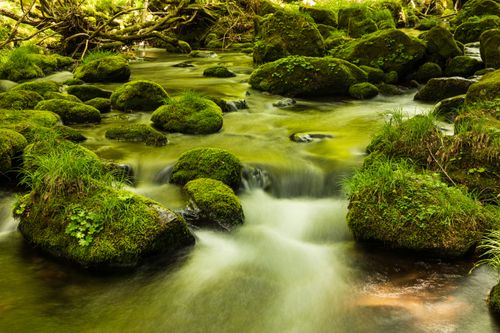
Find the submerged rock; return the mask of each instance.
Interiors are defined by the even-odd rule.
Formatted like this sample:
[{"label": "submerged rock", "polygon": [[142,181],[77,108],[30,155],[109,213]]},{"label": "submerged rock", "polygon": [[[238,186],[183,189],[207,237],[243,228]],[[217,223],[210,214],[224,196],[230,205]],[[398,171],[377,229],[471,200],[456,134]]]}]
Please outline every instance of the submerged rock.
[{"label": "submerged rock", "polygon": [[307,143],[324,139],[334,138],[334,135],[330,134],[314,133],[309,133],[297,132],[299,133],[294,133],[289,137],[291,141],[299,143]]},{"label": "submerged rock", "polygon": [[222,182],[217,180],[206,178],[200,178],[190,181],[184,186],[184,190],[188,196],[189,202],[187,210],[189,218],[187,218],[189,222],[201,227],[205,226],[219,229],[230,230],[236,226],[242,224],[244,219],[243,210],[240,201],[231,188]]},{"label": "submerged rock", "polygon": [[130,74],[130,67],[127,60],[120,56],[108,56],[88,62],[88,63],[77,67],[74,72],[74,78],[88,82],[125,82],[129,80]]},{"label": "submerged rock", "polygon": [[166,145],[168,141],[166,136],[162,133],[156,130],[150,126],[145,124],[133,124],[122,126],[109,128],[105,134],[105,138],[123,141],[136,142],[143,142],[147,145],[156,146],[162,146]]},{"label": "submerged rock", "polygon": [[295,99],[291,98],[285,98],[273,103],[272,105],[279,108],[285,108],[293,106],[297,103]]},{"label": "submerged rock", "polygon": [[241,174],[243,167],[241,163],[237,157],[228,151],[216,148],[194,148],[183,153],[174,165],[172,171],[170,179],[171,183],[183,185],[192,180],[200,178],[209,178],[221,181],[232,188],[236,192],[241,184]]},{"label": "submerged rock", "polygon": [[213,66],[208,68],[204,70],[203,75],[203,76],[210,77],[217,77],[221,78],[234,77],[236,76],[236,74],[228,69],[227,67],[218,65],[219,66]]},{"label": "submerged rock", "polygon": [[146,80],[136,80],[127,83],[115,90],[110,97],[112,108],[125,112],[142,111],[150,111],[154,110],[165,103],[165,101],[169,96],[162,86],[152,81]]}]

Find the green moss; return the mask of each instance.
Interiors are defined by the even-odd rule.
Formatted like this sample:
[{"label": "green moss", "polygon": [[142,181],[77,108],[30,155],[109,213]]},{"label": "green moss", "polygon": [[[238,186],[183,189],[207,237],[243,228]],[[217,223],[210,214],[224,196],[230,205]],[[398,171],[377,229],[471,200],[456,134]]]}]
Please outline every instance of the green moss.
[{"label": "green moss", "polygon": [[67,87],[66,92],[77,97],[82,101],[85,102],[92,99],[97,98],[110,98],[112,92],[107,90],[102,89],[93,85],[75,85]]},{"label": "green moss", "polygon": [[468,0],[461,9],[458,13],[454,21],[455,24],[459,24],[465,22],[473,17],[477,16],[477,17],[489,15],[494,16],[500,16],[500,5],[497,1],[493,0]]},{"label": "green moss", "polygon": [[445,61],[449,59],[463,54],[462,50],[458,46],[451,33],[449,30],[441,26],[436,26],[431,29],[425,34],[424,38],[427,43],[427,52],[432,55],[436,55]]},{"label": "green moss", "polygon": [[499,98],[500,94],[500,69],[493,72],[484,75],[480,81],[471,85],[467,92],[466,97],[466,103],[469,104],[486,101],[493,101]]},{"label": "green moss", "polygon": [[437,104],[435,106],[432,112],[435,116],[443,118],[449,122],[453,122],[458,113],[462,108],[465,102],[465,93],[464,95],[460,95],[452,97],[442,100]]},{"label": "green moss", "polygon": [[426,62],[419,67],[415,74],[415,78],[418,82],[423,83],[427,83],[430,79],[440,77],[442,76],[442,71],[441,67],[437,64],[432,62]]},{"label": "green moss", "polygon": [[363,65],[358,67],[367,73],[367,78],[368,82],[373,83],[379,83],[384,81],[385,79],[385,73],[380,69],[368,66]]},{"label": "green moss", "polygon": [[236,74],[225,67],[226,66],[216,65],[218,66],[213,66],[208,68],[204,70],[203,75],[207,77],[219,77],[221,78],[232,77],[236,76]]},{"label": "green moss", "polygon": [[256,26],[256,42],[253,54],[254,62],[258,64],[273,61],[291,55],[314,56],[323,56],[325,51],[323,39],[316,26],[310,17],[306,15],[282,11],[278,11],[273,14],[266,15]]},{"label": "green moss", "polygon": [[114,91],[110,98],[112,107],[124,112],[141,111],[152,111],[164,104],[164,100],[168,98],[167,92],[158,84],[152,81],[146,80],[136,80],[125,84]]},{"label": "green moss", "polygon": [[500,53],[498,47],[500,44],[500,29],[492,29],[488,30],[481,34],[480,39],[480,51],[481,57],[486,67],[500,68]]},{"label": "green moss", "polygon": [[0,126],[3,126],[11,124],[15,124],[21,122],[29,122],[40,126],[51,127],[56,125],[61,122],[60,117],[56,114],[52,112],[47,111],[21,110],[0,110]]},{"label": "green moss", "polygon": [[496,315],[500,315],[500,283],[499,283],[493,287],[490,292],[488,299],[488,304],[490,311]]},{"label": "green moss", "polygon": [[16,164],[16,158],[18,158],[21,153],[26,145],[28,144],[26,138],[22,135],[10,129],[0,128],[0,179],[5,177],[11,170]]},{"label": "green moss", "polygon": [[448,76],[455,76],[468,77],[474,75],[475,72],[483,68],[483,63],[477,59],[467,56],[457,56],[452,59],[447,65],[444,73]]},{"label": "green moss", "polygon": [[441,20],[439,18],[435,17],[426,17],[418,21],[417,26],[416,24],[415,29],[420,30],[429,30],[434,27],[440,24],[441,22]]},{"label": "green moss", "polygon": [[259,90],[267,91],[274,94],[278,94],[290,96],[303,96],[307,97],[316,96],[324,96],[347,95],[349,87],[353,84],[366,81],[367,77],[366,73],[358,67],[346,61],[329,57],[320,58],[310,57],[291,56],[271,63],[265,64],[256,69],[249,78],[249,82],[252,87]]},{"label": "green moss", "polygon": [[97,97],[86,101],[85,104],[89,105],[97,109],[102,113],[107,113],[111,111],[111,102],[109,98]]},{"label": "green moss", "polygon": [[231,153],[225,150],[216,148],[195,148],[183,153],[173,167],[170,182],[173,183],[183,185],[189,181],[199,178],[209,178],[221,181],[232,188],[234,191],[238,190],[241,184],[241,174],[243,166],[237,157]]},{"label": "green moss", "polygon": [[81,100],[77,97],[73,95],[57,92],[48,92],[44,95],[44,99],[60,99],[75,102],[81,102]]},{"label": "green moss", "polygon": [[82,80],[86,82],[123,82],[128,81],[130,74],[130,68],[127,60],[120,56],[110,56],[93,60],[76,68],[74,72],[74,78]]},{"label": "green moss", "polygon": [[417,173],[407,163],[381,159],[376,159],[359,171],[345,184],[349,199],[349,211],[347,215],[348,224],[356,240],[380,242],[389,247],[428,253],[443,257],[463,256],[469,252],[481,238],[483,232],[489,228],[494,220],[498,220],[478,202],[473,200],[456,187],[449,187],[434,175]]},{"label": "green moss", "polygon": [[459,41],[463,43],[470,43],[479,41],[482,33],[488,30],[500,27],[500,17],[496,16],[487,16],[483,17],[474,17],[468,20],[457,27],[455,31],[454,36],[455,40]]},{"label": "green moss", "polygon": [[222,128],[223,122],[222,110],[212,101],[196,93],[188,91],[167,101],[165,105],[161,106],[151,115],[151,120],[156,128],[171,132],[177,132],[189,134],[205,134],[216,133]]},{"label": "green moss", "polygon": [[379,92],[377,87],[372,84],[367,82],[362,82],[364,83],[353,84],[349,89],[349,95],[357,99],[369,99],[374,97],[378,95]]},{"label": "green moss", "polygon": [[113,127],[107,130],[105,134],[106,138],[124,141],[139,142],[143,142],[148,145],[157,146],[162,146],[166,145],[168,141],[166,136],[160,132],[154,129],[150,126],[145,124],[131,124],[133,125],[128,125],[116,127]]},{"label": "green moss", "polygon": [[39,49],[32,45],[16,48],[11,50],[5,49],[0,52],[0,78],[14,81],[18,81],[36,78],[45,76],[42,70],[35,62],[32,57],[32,55],[38,53]]},{"label": "green moss", "polygon": [[363,36],[362,38],[348,42],[331,51],[332,56],[348,60],[357,65],[364,65],[382,69],[385,72],[395,71],[402,77],[409,72],[413,71],[413,67],[417,65],[423,57],[425,52],[425,47],[423,43],[406,35],[404,32],[396,29],[387,29]]},{"label": "green moss", "polygon": [[13,90],[9,90],[0,94],[0,109],[11,109],[18,110],[29,109],[33,109],[38,103],[44,99],[41,95],[33,91]]},{"label": "green moss", "polygon": [[425,86],[420,89],[414,97],[415,100],[420,100],[430,102],[437,102],[443,99],[463,94],[465,94],[475,81],[459,77],[451,77],[449,78],[434,78],[429,80]]},{"label": "green moss", "polygon": [[37,93],[43,97],[49,92],[59,92],[60,86],[59,84],[53,81],[47,80],[36,80],[38,81],[33,81],[19,84],[10,90],[17,91],[21,90],[28,91],[33,91]]},{"label": "green moss", "polygon": [[189,199],[189,204],[188,209],[196,214],[198,218],[192,222],[201,226],[205,225],[229,230],[235,226],[243,223],[244,216],[241,204],[238,198],[230,187],[220,181],[206,178],[199,178],[190,181],[184,186],[184,190],[187,194]]},{"label": "green moss", "polygon": [[299,8],[300,12],[306,13],[313,19],[316,24],[320,24],[327,25],[333,27],[337,27],[337,19],[334,11],[327,8],[322,8],[307,6],[300,6]]},{"label": "green moss", "polygon": [[60,116],[64,124],[74,124],[95,123],[99,123],[101,119],[99,110],[95,108],[85,104],[81,103],[58,99],[53,99],[49,100],[45,100],[38,103],[35,107],[36,110],[45,110],[54,112]]},{"label": "green moss", "polygon": [[73,79],[69,79],[63,82],[63,85],[70,86],[76,85],[80,85],[84,84],[84,81],[80,80],[81,79],[77,79],[71,78]]}]

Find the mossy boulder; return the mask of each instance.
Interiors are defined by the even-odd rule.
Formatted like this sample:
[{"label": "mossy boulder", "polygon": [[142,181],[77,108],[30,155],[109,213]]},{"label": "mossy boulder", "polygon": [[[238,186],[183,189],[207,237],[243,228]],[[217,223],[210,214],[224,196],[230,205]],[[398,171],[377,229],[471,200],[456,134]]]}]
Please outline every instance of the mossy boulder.
[{"label": "mossy boulder", "polygon": [[425,17],[427,18],[423,18],[418,21],[415,27],[416,30],[424,31],[429,30],[438,25],[441,23],[441,19],[440,21],[437,17]]},{"label": "mossy boulder", "polygon": [[464,54],[460,48],[457,44],[452,35],[450,31],[444,27],[440,26],[436,26],[428,31],[423,37],[426,42],[427,46],[427,52],[431,58],[429,59],[434,59],[438,62],[445,62],[449,59]]},{"label": "mossy boulder", "polygon": [[482,33],[488,30],[496,28],[500,28],[500,17],[496,16],[487,16],[483,17],[474,17],[458,26],[454,33],[454,39],[461,42],[465,44],[479,41]]},{"label": "mossy boulder", "polygon": [[207,178],[200,178],[190,181],[184,186],[184,190],[188,196],[189,202],[187,209],[192,217],[189,222],[199,226],[206,226],[218,229],[230,230],[234,227],[243,223],[244,217],[243,210],[240,201],[231,188],[221,181]]},{"label": "mossy boulder", "polygon": [[43,100],[43,97],[39,94],[33,91],[15,90],[9,90],[0,94],[0,109],[13,109],[18,110],[29,109],[33,109],[39,102]]},{"label": "mossy boulder", "polygon": [[456,187],[449,187],[433,174],[418,173],[407,163],[375,158],[372,162],[362,168],[347,183],[349,202],[347,218],[348,225],[356,240],[376,242],[388,247],[413,251],[440,257],[457,257],[467,255],[480,240],[484,231],[491,227],[493,220],[497,219],[478,202],[469,197]]},{"label": "mossy boulder", "polygon": [[97,109],[102,113],[109,113],[111,110],[111,102],[109,98],[98,97],[85,101],[85,105],[89,105]]},{"label": "mossy boulder", "polygon": [[318,96],[326,96],[347,95],[350,86],[357,83],[365,82],[368,79],[366,73],[358,67],[344,60],[330,57],[317,58],[313,57],[290,56],[258,67],[251,75],[249,79],[249,83],[253,88],[275,94],[290,96],[301,96],[305,97]]},{"label": "mossy boulder", "polygon": [[54,113],[49,111],[29,110],[5,110],[0,110],[0,126],[7,126],[23,122],[27,122],[46,127],[52,127],[62,122],[58,115]]},{"label": "mossy boulder", "polygon": [[364,82],[362,83],[358,83],[350,86],[349,91],[349,95],[354,98],[359,99],[369,99],[374,97],[378,95],[379,91],[377,87],[374,85],[368,82]]},{"label": "mossy boulder", "polygon": [[73,64],[73,59],[70,57],[64,56],[57,54],[49,54],[35,53],[30,55],[31,60],[38,66],[41,68],[44,74],[48,74],[57,70],[59,70],[69,66]]},{"label": "mossy boulder", "polygon": [[465,101],[465,94],[460,95],[453,97],[447,98],[442,100],[436,104],[432,111],[435,116],[444,118],[448,121],[452,122],[458,114],[464,105]]},{"label": "mossy boulder", "polygon": [[222,78],[231,77],[235,77],[236,75],[235,73],[231,71],[226,67],[221,65],[216,65],[218,66],[213,66],[205,69],[203,73],[203,76],[210,77],[218,77]]},{"label": "mossy boulder", "polygon": [[385,73],[381,69],[363,65],[362,65],[358,67],[367,73],[367,81],[374,84],[378,83],[386,81],[385,80]]},{"label": "mossy boulder", "polygon": [[74,78],[82,80],[86,82],[125,82],[129,80],[130,76],[130,68],[127,60],[120,56],[109,56],[93,60],[76,68],[74,72]]},{"label": "mossy boulder", "polygon": [[106,138],[111,139],[123,141],[136,142],[143,142],[147,145],[156,146],[162,146],[166,145],[168,141],[166,136],[162,133],[156,130],[150,126],[146,124],[133,124],[131,125],[120,126],[109,128],[105,134]]},{"label": "mossy boulder", "polygon": [[479,82],[472,84],[467,91],[466,98],[466,103],[469,104],[479,102],[489,101],[493,101],[499,99],[500,93],[500,69],[493,72],[484,75]]},{"label": "mossy boulder", "polygon": [[339,58],[345,59],[357,65],[364,65],[382,69],[385,72],[395,71],[401,77],[414,70],[414,68],[421,60],[425,53],[425,46],[422,42],[407,35],[402,31],[395,29],[388,29],[366,35],[362,38],[348,42],[331,51],[332,55]]},{"label": "mossy boulder", "polygon": [[500,68],[500,28],[498,29],[493,29],[485,31],[480,37],[480,51],[481,57],[486,67]]},{"label": "mossy boulder", "polygon": [[432,102],[437,102],[443,99],[459,95],[465,94],[468,90],[470,86],[477,81],[458,77],[450,77],[448,78],[436,78],[430,79],[424,87],[423,87],[415,94],[414,99],[423,101]]},{"label": "mossy boulder", "polygon": [[216,103],[209,99],[192,92],[187,92],[183,94],[167,100],[166,104],[161,106],[152,113],[151,120],[156,128],[170,132],[176,132],[188,134],[205,134],[216,133],[222,128],[223,122],[222,110]]},{"label": "mossy boulder", "polygon": [[496,316],[500,316],[500,283],[499,283],[493,287],[490,292],[488,298],[488,306],[491,312]]},{"label": "mossy boulder", "polygon": [[146,80],[136,80],[127,83],[115,90],[111,96],[111,102],[112,108],[125,112],[140,111],[150,111],[154,110],[165,103],[165,101],[169,96],[162,86],[152,81]]},{"label": "mossy boulder", "polygon": [[370,33],[377,31],[378,29],[376,22],[372,19],[368,18],[361,21],[357,21],[355,20],[351,21],[351,23],[348,30],[347,31],[349,36],[350,36],[354,38],[358,38]]},{"label": "mossy boulder", "polygon": [[325,8],[319,8],[308,6],[300,6],[299,8],[300,12],[306,13],[313,19],[316,24],[321,24],[330,26],[335,27],[337,26],[337,21],[336,17],[335,12],[329,9]]},{"label": "mossy boulder", "polygon": [[255,63],[259,64],[276,60],[291,55],[314,56],[323,56],[325,52],[324,42],[322,37],[315,24],[310,17],[302,14],[296,14],[283,11],[278,11],[273,14],[269,14],[256,24],[256,41],[253,52],[253,58]]},{"label": "mossy boulder", "polygon": [[458,25],[459,24],[465,22],[474,17],[478,17],[490,15],[493,16],[500,16],[500,3],[495,0],[468,0],[463,6],[455,18],[454,23]]},{"label": "mossy boulder", "polygon": [[110,98],[113,92],[103,89],[102,89],[93,85],[73,85],[66,88],[66,92],[77,97],[82,101],[85,102],[92,99],[97,98]]},{"label": "mossy boulder", "polygon": [[349,30],[349,28],[353,22],[360,22],[370,17],[369,12],[369,8],[366,6],[358,6],[347,6],[339,9],[338,14],[338,28],[340,29]]},{"label": "mossy boulder", "polygon": [[446,76],[457,76],[466,77],[473,76],[475,72],[483,68],[483,63],[477,59],[467,56],[458,56],[451,59],[451,61],[447,65],[445,71]]},{"label": "mossy boulder", "polygon": [[171,183],[183,185],[192,180],[200,178],[208,178],[218,180],[224,183],[237,192],[241,184],[241,174],[243,167],[241,163],[237,157],[228,151],[217,148],[201,148],[195,148],[187,151],[182,154],[174,165],[170,179]]},{"label": "mossy boulder", "polygon": [[75,102],[82,102],[79,98],[73,95],[65,93],[55,92],[48,92],[44,95],[44,99],[60,99]]},{"label": "mossy boulder", "polygon": [[419,67],[415,73],[415,78],[418,82],[423,83],[427,83],[430,79],[434,78],[441,77],[443,73],[441,68],[438,64],[431,62],[426,62]]},{"label": "mossy boulder", "polygon": [[26,82],[18,85],[11,89],[13,91],[17,91],[21,90],[28,91],[33,91],[45,98],[45,95],[50,92],[59,92],[61,86],[56,82],[48,80],[38,80],[36,81]]},{"label": "mossy boulder", "polygon": [[95,108],[85,104],[81,103],[58,99],[53,99],[49,100],[45,100],[38,103],[35,107],[36,110],[45,110],[54,112],[60,116],[64,124],[78,124],[95,123],[99,123],[101,119],[100,112]]},{"label": "mossy boulder", "polygon": [[10,129],[0,128],[0,179],[6,177],[8,173],[12,172],[12,168],[19,165],[16,161],[20,156],[23,150],[27,145],[28,143],[25,137],[17,132]]}]

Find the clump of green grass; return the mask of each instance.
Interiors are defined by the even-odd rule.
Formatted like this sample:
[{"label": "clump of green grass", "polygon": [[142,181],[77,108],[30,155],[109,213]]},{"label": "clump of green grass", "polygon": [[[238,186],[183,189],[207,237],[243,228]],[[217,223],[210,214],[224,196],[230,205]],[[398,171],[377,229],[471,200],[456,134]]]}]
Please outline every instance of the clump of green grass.
[{"label": "clump of green grass", "polygon": [[91,50],[84,56],[82,60],[82,64],[86,64],[92,61],[112,56],[117,56],[118,54],[119,53],[109,50]]},{"label": "clump of green grass", "polygon": [[478,250],[482,252],[481,259],[476,263],[474,267],[477,267],[483,265],[487,265],[491,267],[500,275],[500,230],[496,229],[491,231],[487,234],[485,236],[478,247]]},{"label": "clump of green grass", "polygon": [[16,48],[0,50],[0,78],[2,78],[17,81],[21,79],[27,79],[31,78],[42,77],[44,74],[42,70],[35,62],[33,58],[33,54],[37,54],[41,51],[37,46],[31,45],[27,45]]}]

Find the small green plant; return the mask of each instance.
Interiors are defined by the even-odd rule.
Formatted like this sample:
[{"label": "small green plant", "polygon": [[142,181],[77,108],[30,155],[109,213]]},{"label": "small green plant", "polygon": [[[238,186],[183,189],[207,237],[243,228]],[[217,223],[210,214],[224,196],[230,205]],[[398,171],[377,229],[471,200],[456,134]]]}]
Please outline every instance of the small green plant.
[{"label": "small green plant", "polygon": [[485,264],[491,267],[495,270],[500,274],[500,230],[493,230],[486,234],[478,247],[478,251],[482,251],[481,259],[474,265],[473,269]]},{"label": "small green plant", "polygon": [[94,238],[94,235],[98,233],[103,229],[103,225],[102,220],[98,219],[97,214],[85,210],[80,207],[76,206],[72,206],[70,209],[70,213],[69,215],[70,221],[66,227],[65,233],[71,236],[76,238],[80,246],[87,246],[91,244]]},{"label": "small green plant", "polygon": [[86,64],[92,61],[111,56],[116,56],[119,54],[115,52],[108,50],[92,50],[82,58],[82,64]]}]

